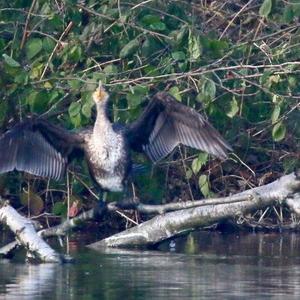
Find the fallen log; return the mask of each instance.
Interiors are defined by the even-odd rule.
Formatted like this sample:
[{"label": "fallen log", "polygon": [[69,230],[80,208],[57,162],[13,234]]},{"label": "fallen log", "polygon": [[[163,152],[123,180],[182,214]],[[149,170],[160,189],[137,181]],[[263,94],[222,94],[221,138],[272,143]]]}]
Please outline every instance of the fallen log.
[{"label": "fallen log", "polygon": [[[52,262],[59,263],[63,261],[62,256],[60,255],[53,249],[38,235],[36,231],[33,223],[28,219],[22,216],[6,201],[0,200],[0,223],[4,224],[14,233],[19,244],[25,247],[28,255],[43,262]],[[7,251],[13,249],[16,245],[15,243],[11,243],[9,248]],[[3,249],[2,252],[5,252]]]},{"label": "fallen log", "polygon": [[[234,196],[236,201],[240,196],[241,201],[237,202],[214,205],[209,205],[190,208],[159,215],[150,220],[124,231],[89,245],[90,248],[96,249],[100,249],[104,247],[117,247],[152,246],[162,241],[187,231],[195,230],[197,228],[209,226],[225,219],[234,218],[254,210],[278,203],[282,203],[287,200],[287,204],[291,203],[291,198],[295,201],[300,201],[297,196],[300,189],[300,178],[299,174],[293,173],[284,176],[269,184],[239,193]],[[249,198],[245,201],[245,196]]]},{"label": "fallen log", "polygon": [[[140,203],[136,203],[131,201],[127,202],[118,202],[120,203],[113,202],[107,204],[107,211],[112,212],[119,212],[119,209],[128,210],[135,210],[141,213],[148,214],[164,214],[162,213],[195,207],[211,205],[215,205],[227,203],[233,203],[248,200],[249,197],[246,195],[244,196],[238,196],[240,197],[233,196],[221,198],[208,199],[202,200],[181,202],[177,203],[170,203],[162,205],[149,205]],[[92,209],[85,211],[81,213],[77,216],[71,219],[67,219],[60,224],[56,226],[44,229],[37,233],[43,237],[62,236],[67,234],[70,230],[75,229],[82,225],[83,223],[99,218],[99,213],[96,209],[92,208]]]}]

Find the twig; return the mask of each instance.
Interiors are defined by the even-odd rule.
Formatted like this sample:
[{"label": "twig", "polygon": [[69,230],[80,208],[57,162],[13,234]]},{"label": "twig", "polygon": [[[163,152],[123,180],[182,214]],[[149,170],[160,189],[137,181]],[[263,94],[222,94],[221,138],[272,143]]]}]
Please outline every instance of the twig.
[{"label": "twig", "polygon": [[27,30],[29,22],[30,17],[35,5],[37,0],[33,0],[30,8],[26,18],[24,31],[23,34],[20,46],[20,49],[22,49],[25,43],[27,35]]},{"label": "twig", "polygon": [[56,44],[50,55],[42,73],[40,77],[40,80],[42,80],[45,74],[52,59],[57,49],[60,45],[62,40],[68,33],[73,25],[73,24],[72,20],[68,25],[64,31],[61,35]]},{"label": "twig", "polygon": [[220,36],[219,39],[223,39],[222,38],[225,34],[230,26],[231,26],[234,21],[246,8],[246,7],[250,5],[254,0],[251,0],[245,4],[234,16],[228,23],[228,24]]}]

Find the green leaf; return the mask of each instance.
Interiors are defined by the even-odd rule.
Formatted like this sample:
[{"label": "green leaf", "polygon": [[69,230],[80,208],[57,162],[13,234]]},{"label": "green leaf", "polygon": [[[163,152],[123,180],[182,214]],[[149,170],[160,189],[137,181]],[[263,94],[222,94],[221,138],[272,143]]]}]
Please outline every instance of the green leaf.
[{"label": "green leaf", "polygon": [[169,93],[179,101],[183,100],[182,99],[179,88],[176,86],[171,87],[168,91]]},{"label": "green leaf", "polygon": [[166,29],[166,25],[162,22],[160,21],[158,22],[152,23],[150,26],[151,29],[155,31],[164,31]]},{"label": "green leaf", "polygon": [[191,60],[196,60],[200,57],[201,53],[201,50],[199,37],[192,34],[190,30],[189,34],[188,43],[188,49],[190,56]]},{"label": "green leaf", "polygon": [[133,87],[129,93],[127,93],[126,98],[128,102],[128,105],[132,108],[138,106],[144,99],[148,92],[148,86],[138,85],[134,87]]},{"label": "green leaf", "polygon": [[52,213],[59,216],[65,216],[67,213],[67,205],[65,203],[61,202],[56,202],[53,207],[52,209]]},{"label": "green leaf", "polygon": [[267,18],[271,11],[272,7],[272,0],[264,0],[264,1],[259,10],[259,14],[264,17]]},{"label": "green leaf", "polygon": [[48,99],[49,101],[49,96],[47,92],[43,90],[39,92],[35,91],[30,92],[26,98],[26,102],[30,107],[31,112],[38,113],[44,112],[46,108],[47,110]]},{"label": "green leaf", "polygon": [[28,59],[31,59],[39,53],[43,48],[43,43],[41,39],[35,38],[29,40],[26,45],[26,54]]},{"label": "green leaf", "polygon": [[51,53],[53,50],[56,44],[54,40],[48,37],[47,37],[43,39],[43,48],[46,52]]},{"label": "green leaf", "polygon": [[137,51],[139,47],[139,43],[138,39],[133,39],[135,40],[132,40],[123,47],[120,52],[120,58],[127,58],[131,56]]},{"label": "green leaf", "polygon": [[70,116],[70,120],[72,124],[73,124],[75,128],[77,128],[81,126],[81,120],[82,122],[81,115],[80,113],[74,116]]},{"label": "green leaf", "polygon": [[94,105],[92,101],[88,102],[87,101],[84,105],[83,103],[82,109],[82,113],[86,118],[90,119],[91,117],[91,113],[93,105]]},{"label": "green leaf", "polygon": [[169,35],[172,39],[172,43],[174,43],[174,45],[180,49],[182,49],[182,47],[186,47],[187,42],[188,44],[189,31],[187,27],[188,26],[182,26],[180,30],[175,30],[171,32],[170,33]]},{"label": "green leaf", "polygon": [[210,193],[209,184],[207,175],[201,175],[199,178],[198,185],[199,183],[199,187],[204,197],[209,197]]},{"label": "green leaf", "polygon": [[14,81],[14,82],[19,84],[26,85],[28,82],[29,77],[27,72],[18,72],[18,75],[15,76]]},{"label": "green leaf", "polygon": [[206,153],[200,153],[197,158],[194,159],[192,163],[192,169],[194,174],[196,174],[201,170],[202,166],[206,163],[208,158],[208,154]]},{"label": "green leaf", "polygon": [[150,26],[152,24],[157,23],[161,21],[160,17],[158,15],[154,15],[148,14],[150,15],[146,15],[142,18],[141,22],[145,25]]},{"label": "green leaf", "polygon": [[80,88],[82,84],[79,80],[75,79],[72,79],[67,81],[69,86],[72,88],[70,89],[76,90]]},{"label": "green leaf", "polygon": [[74,117],[78,115],[80,113],[81,109],[81,104],[78,102],[75,102],[71,103],[68,110],[70,117]]},{"label": "green leaf", "polygon": [[20,64],[15,60],[11,57],[6,54],[3,54],[2,56],[4,59],[5,63],[9,66],[14,68],[19,67],[20,67]]},{"label": "green leaf", "polygon": [[271,117],[272,124],[275,124],[277,121],[280,115],[281,109],[279,105],[276,105],[273,110]]},{"label": "green leaf", "polygon": [[231,101],[230,101],[228,106],[226,110],[226,115],[231,118],[232,118],[237,114],[239,110],[239,106],[237,101],[235,97],[233,96]]},{"label": "green leaf", "polygon": [[272,136],[274,141],[278,142],[284,139],[284,138],[286,134],[286,127],[282,122],[278,122],[278,123],[274,125],[272,132]]},{"label": "green leaf", "polygon": [[78,45],[74,45],[76,46],[73,46],[70,50],[68,54],[68,59],[73,61],[75,62],[80,61],[80,60],[82,56],[82,48]]},{"label": "green leaf", "polygon": [[213,81],[209,79],[205,80],[205,81],[202,86],[202,93],[203,93],[205,97],[209,97],[211,99],[215,98],[216,90],[216,86],[214,82],[215,81]]},{"label": "green leaf", "polygon": [[184,61],[186,58],[186,56],[184,52],[182,51],[175,51],[177,52],[172,52],[172,54],[171,55],[174,60],[180,61]]}]

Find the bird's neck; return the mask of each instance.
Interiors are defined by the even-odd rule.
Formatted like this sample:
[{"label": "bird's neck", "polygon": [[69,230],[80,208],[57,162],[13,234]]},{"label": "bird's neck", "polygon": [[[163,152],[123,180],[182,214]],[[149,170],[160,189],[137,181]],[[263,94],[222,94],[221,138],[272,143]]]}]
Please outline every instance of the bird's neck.
[{"label": "bird's neck", "polygon": [[96,104],[97,116],[94,128],[94,134],[99,135],[99,133],[102,135],[106,133],[107,132],[112,130],[112,124],[109,119],[108,114],[108,105],[107,101],[102,101],[104,102],[98,103]]}]

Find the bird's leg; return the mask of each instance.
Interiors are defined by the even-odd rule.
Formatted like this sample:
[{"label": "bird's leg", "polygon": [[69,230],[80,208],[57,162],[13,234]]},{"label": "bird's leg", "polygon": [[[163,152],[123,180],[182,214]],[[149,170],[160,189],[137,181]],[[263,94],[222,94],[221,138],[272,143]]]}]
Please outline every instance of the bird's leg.
[{"label": "bird's leg", "polygon": [[107,210],[107,201],[106,203],[107,197],[107,192],[100,190],[99,193],[99,199],[95,208],[94,207],[95,212],[94,214],[96,219],[99,219]]}]

